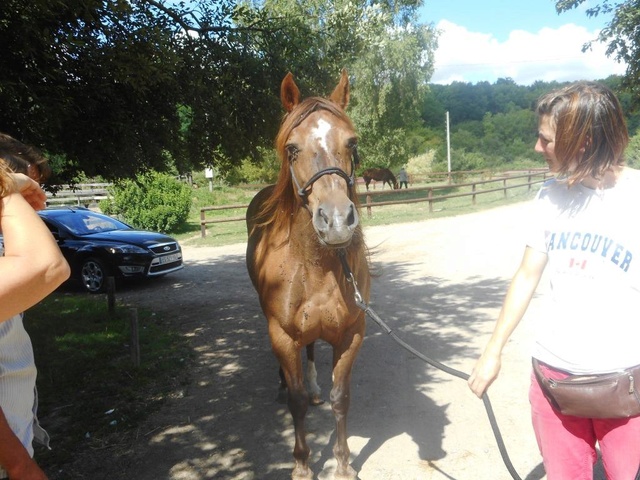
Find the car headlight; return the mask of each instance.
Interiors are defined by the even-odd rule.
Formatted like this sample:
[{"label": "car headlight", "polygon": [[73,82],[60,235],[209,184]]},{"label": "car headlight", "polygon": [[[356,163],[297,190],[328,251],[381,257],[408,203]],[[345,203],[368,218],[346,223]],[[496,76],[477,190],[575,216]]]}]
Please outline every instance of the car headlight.
[{"label": "car headlight", "polygon": [[134,245],[121,245],[108,247],[105,249],[110,253],[114,254],[118,253],[123,254],[143,254],[148,253],[148,250]]}]

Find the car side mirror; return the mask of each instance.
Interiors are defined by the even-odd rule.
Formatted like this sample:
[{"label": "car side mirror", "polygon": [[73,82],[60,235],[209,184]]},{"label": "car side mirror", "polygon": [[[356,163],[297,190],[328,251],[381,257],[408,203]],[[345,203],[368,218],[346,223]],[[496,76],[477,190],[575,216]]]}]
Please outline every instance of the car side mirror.
[{"label": "car side mirror", "polygon": [[54,238],[57,242],[63,242],[68,236],[64,233],[66,232],[61,232],[58,230],[52,230],[51,232]]}]

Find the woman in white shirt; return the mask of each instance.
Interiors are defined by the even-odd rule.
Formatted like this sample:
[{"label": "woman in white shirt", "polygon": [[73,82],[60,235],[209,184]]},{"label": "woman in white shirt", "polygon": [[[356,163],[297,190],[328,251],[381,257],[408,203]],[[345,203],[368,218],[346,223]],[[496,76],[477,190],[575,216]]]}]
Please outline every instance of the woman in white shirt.
[{"label": "woman in white shirt", "polygon": [[[534,320],[536,328],[532,357],[540,361],[545,377],[560,379],[575,374],[597,374],[614,372],[640,364],[640,318],[640,233],[636,211],[640,202],[640,173],[624,166],[623,154],[629,140],[625,120],[618,100],[610,89],[597,83],[580,82],[541,97],[538,103],[539,131],[535,149],[544,156],[556,178],[545,183],[533,205],[534,213],[526,220],[533,225],[520,266],[511,282],[493,333],[469,379],[470,389],[480,398],[500,372],[502,349],[524,315],[543,273],[549,276],[550,290],[544,314]],[[599,446],[607,476],[611,480],[635,479],[640,466],[640,417],[616,419],[588,418],[562,414],[545,397],[533,373],[529,395],[535,433],[549,480],[592,479]]]}]

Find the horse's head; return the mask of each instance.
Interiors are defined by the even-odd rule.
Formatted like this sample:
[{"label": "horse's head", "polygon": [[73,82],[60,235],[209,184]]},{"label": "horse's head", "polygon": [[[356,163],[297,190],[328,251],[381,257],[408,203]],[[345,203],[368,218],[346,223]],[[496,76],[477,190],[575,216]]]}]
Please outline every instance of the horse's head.
[{"label": "horse's head", "polygon": [[357,161],[357,137],[353,126],[345,111],[349,98],[349,84],[347,72],[343,69],[340,81],[328,100],[316,96],[300,102],[300,92],[290,72],[281,83],[281,100],[287,114],[275,143],[283,161],[283,170],[291,176],[291,187],[312,216],[312,224],[321,242],[331,247],[341,247],[349,244],[359,221],[357,209],[351,197],[355,194],[354,184]]}]

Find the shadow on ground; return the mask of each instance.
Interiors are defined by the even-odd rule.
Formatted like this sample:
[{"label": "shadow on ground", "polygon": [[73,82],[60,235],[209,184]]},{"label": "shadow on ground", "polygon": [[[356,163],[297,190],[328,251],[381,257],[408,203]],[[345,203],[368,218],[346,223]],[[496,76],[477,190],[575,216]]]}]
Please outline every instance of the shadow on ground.
[{"label": "shadow on ground", "polygon": [[[161,411],[153,414],[127,442],[116,458],[109,447],[100,452],[84,452],[66,471],[50,474],[51,480],[134,478],[138,480],[178,479],[273,480],[291,478],[293,435],[292,424],[286,407],[275,402],[278,382],[277,364],[270,350],[265,321],[247,275],[242,254],[231,254],[207,260],[188,261],[185,270],[150,282],[124,286],[118,293],[118,302],[130,306],[147,306],[172,319],[172,324],[191,340],[196,359],[191,367],[191,385],[173,394]],[[369,322],[366,339],[353,372],[351,409],[348,428],[355,469],[361,472],[392,439],[402,439],[407,447],[416,449],[421,467],[435,470],[433,463],[447,455],[443,448],[444,427],[457,420],[448,416],[449,405],[435,402],[432,393],[448,384],[439,373],[394,343],[376,324]],[[500,307],[507,285],[503,279],[473,278],[452,285],[432,276],[411,281],[407,263],[385,263],[373,284],[371,306],[403,340],[422,353],[454,367],[460,357],[474,358],[480,355],[473,340],[482,333],[477,326],[486,322],[486,311]],[[312,451],[312,468],[323,480],[331,469],[334,421],[329,404],[310,409],[307,419],[308,441]],[[330,346],[320,343],[317,349],[318,378],[326,399],[330,388]],[[540,464],[525,476],[525,480],[539,480],[545,475]]]}]

